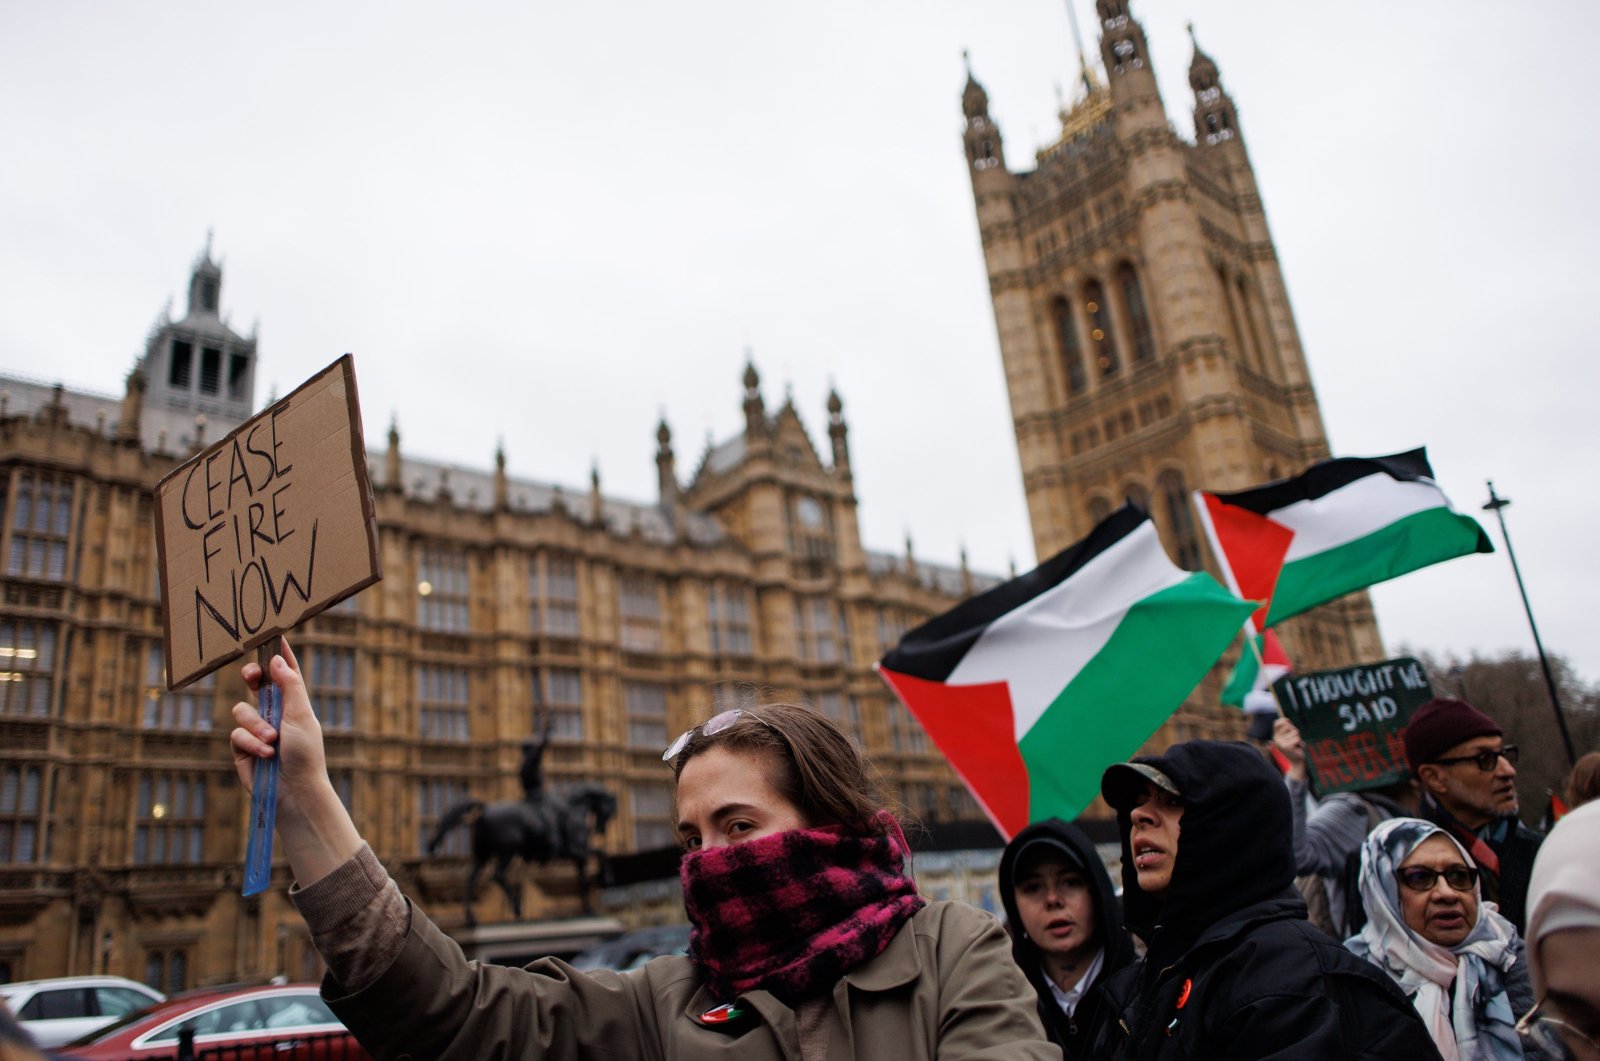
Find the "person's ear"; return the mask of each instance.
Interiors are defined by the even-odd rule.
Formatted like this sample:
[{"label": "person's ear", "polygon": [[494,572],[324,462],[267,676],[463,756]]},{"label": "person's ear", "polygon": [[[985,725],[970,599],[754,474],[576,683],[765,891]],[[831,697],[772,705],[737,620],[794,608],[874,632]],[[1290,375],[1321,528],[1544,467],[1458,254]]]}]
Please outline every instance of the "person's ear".
[{"label": "person's ear", "polygon": [[1444,769],[1436,764],[1424,764],[1417,770],[1417,779],[1424,790],[1436,796],[1442,795],[1446,793],[1445,774]]}]

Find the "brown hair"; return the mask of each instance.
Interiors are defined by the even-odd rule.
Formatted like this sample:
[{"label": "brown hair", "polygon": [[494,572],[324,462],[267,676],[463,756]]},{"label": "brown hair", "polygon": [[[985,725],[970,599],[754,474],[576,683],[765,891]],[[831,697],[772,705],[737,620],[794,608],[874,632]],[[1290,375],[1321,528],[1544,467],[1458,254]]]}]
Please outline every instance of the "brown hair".
[{"label": "brown hair", "polygon": [[1569,810],[1600,797],[1600,751],[1592,751],[1579,758],[1569,774],[1565,789],[1565,795]]},{"label": "brown hair", "polygon": [[773,788],[789,801],[811,827],[838,825],[863,835],[883,831],[876,817],[885,804],[881,790],[868,761],[853,741],[825,716],[802,704],[771,703],[749,708],[727,728],[707,737],[697,725],[686,747],[670,762],[676,779],[692,757],[714,747],[765,753],[776,766]]}]

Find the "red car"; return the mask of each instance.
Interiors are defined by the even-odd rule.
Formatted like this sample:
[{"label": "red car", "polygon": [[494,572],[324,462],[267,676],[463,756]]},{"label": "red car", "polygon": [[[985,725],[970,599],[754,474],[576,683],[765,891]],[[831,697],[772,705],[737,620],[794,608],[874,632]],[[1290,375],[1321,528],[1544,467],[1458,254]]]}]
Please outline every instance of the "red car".
[{"label": "red car", "polygon": [[181,1032],[193,1031],[193,1057],[221,1056],[233,1061],[257,1058],[285,1061],[290,1058],[347,1061],[369,1057],[319,996],[316,984],[294,984],[195,991],[139,1010],[102,1029],[59,1048],[59,1058],[103,1061],[178,1057]]}]

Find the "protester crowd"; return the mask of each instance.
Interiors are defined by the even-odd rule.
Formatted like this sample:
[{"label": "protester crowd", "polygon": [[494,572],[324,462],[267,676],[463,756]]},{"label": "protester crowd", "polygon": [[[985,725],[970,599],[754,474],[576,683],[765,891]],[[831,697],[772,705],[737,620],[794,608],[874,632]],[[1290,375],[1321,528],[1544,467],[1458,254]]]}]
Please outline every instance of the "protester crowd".
[{"label": "protester crowd", "polygon": [[[684,733],[662,755],[674,775],[690,951],[627,972],[579,971],[551,958],[517,970],[475,963],[404,896],[359,835],[328,780],[318,723],[289,648],[271,661],[271,679],[285,691],[282,726],[275,732],[248,703],[235,706],[234,763],[247,786],[256,760],[281,753],[279,839],[297,878],[291,894],[328,966],[323,995],[369,1050],[379,1057],[906,1058],[1489,1058],[1593,1056],[1600,1026],[1599,802],[1575,811],[1544,841],[1517,819],[1515,752],[1491,717],[1459,700],[1432,700],[1415,713],[1405,737],[1412,778],[1384,792],[1312,798],[1298,734],[1282,721],[1273,735],[1286,775],[1250,743],[1191,741],[1105,769],[1100,791],[1118,819],[1121,897],[1095,846],[1077,826],[1050,818],[1013,836],[1000,861],[999,886],[1010,934],[975,906],[924,900],[911,877],[911,851],[857,746],[821,714],[783,703],[721,713]],[[263,675],[252,663],[243,676],[254,689]],[[1303,895],[1319,897],[1320,929]]]},{"label": "protester crowd", "polygon": [[[1418,710],[1404,735],[1411,778],[1384,791],[1311,796],[1299,734],[1280,719],[1269,751],[1243,742],[1191,741],[1105,769],[1100,792],[1117,817],[1121,896],[1096,846],[1078,826],[1054,818],[1033,823],[1012,838],[999,861],[999,887],[1008,925],[967,904],[924,900],[911,877],[911,850],[857,746],[822,715],[799,705],[772,704],[720,713],[683,734],[662,755],[674,775],[690,952],[625,972],[581,971],[549,958],[519,970],[475,963],[404,896],[360,836],[328,779],[318,722],[287,644],[269,675],[285,692],[282,725],[274,731],[248,703],[235,706],[234,765],[248,787],[256,760],[281,754],[278,838],[297,879],[290,893],[327,965],[323,996],[374,1056],[400,1058],[1078,1059],[1600,1058],[1600,801],[1582,801],[1543,838],[1518,820],[1514,749],[1491,717],[1461,700],[1433,699]],[[1584,759],[1568,793],[1593,790],[1593,760]],[[243,672],[252,689],[264,678],[253,662]]]}]

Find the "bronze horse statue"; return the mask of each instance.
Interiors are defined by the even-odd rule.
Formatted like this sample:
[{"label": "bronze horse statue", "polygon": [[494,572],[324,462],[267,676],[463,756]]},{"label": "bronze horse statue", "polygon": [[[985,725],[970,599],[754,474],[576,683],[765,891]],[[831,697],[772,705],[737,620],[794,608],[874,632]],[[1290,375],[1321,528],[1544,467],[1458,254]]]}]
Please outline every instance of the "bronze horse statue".
[{"label": "bronze horse statue", "polygon": [[474,798],[459,802],[447,809],[428,841],[427,852],[432,855],[446,835],[471,818],[472,860],[465,905],[468,924],[477,924],[473,910],[479,874],[492,859],[494,863],[493,878],[507,895],[515,919],[522,916],[520,891],[512,888],[505,874],[513,857],[544,866],[554,859],[572,860],[577,870],[579,892],[585,913],[594,913],[589,886],[588,862],[591,855],[601,855],[590,839],[602,833],[618,808],[615,795],[597,786],[585,785],[574,788],[563,802],[552,799],[540,791],[531,793],[524,799],[487,804]]}]

